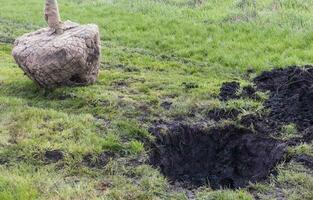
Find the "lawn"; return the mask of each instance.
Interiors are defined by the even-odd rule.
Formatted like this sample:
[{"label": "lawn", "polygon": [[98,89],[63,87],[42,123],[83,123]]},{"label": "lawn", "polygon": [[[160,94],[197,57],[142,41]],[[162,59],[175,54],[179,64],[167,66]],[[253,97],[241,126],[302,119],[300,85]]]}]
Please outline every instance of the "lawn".
[{"label": "lawn", "polygon": [[[239,99],[228,102],[218,100],[219,89],[224,81],[236,81],[243,85],[252,85],[251,80],[245,76],[248,69],[253,69],[252,78],[265,70],[293,65],[313,64],[313,0],[204,0],[204,5],[195,5],[192,0],[58,0],[63,20],[71,20],[82,24],[95,23],[100,27],[102,48],[101,69],[98,81],[92,86],[59,88],[51,91],[38,88],[22,71],[15,63],[11,55],[14,39],[23,34],[46,26],[43,15],[44,1],[34,0],[0,0],[0,199],[6,200],[17,199],[173,199],[216,199],[223,200],[234,199],[249,200],[257,197],[261,199],[313,199],[313,171],[298,163],[292,162],[282,163],[277,166],[277,175],[269,177],[268,181],[252,184],[246,188],[233,190],[227,189],[213,190],[207,185],[192,190],[174,187],[166,177],[156,168],[147,163],[150,149],[147,141],[153,141],[153,136],[148,130],[158,120],[169,120],[192,115],[188,120],[197,121],[206,113],[215,108],[235,108],[244,113],[252,113],[262,109],[262,100],[251,100]],[[304,154],[313,155],[313,143],[303,143],[289,149],[289,154]],[[116,155],[102,165],[104,151]],[[163,104],[168,102],[172,105],[170,109],[164,109]]]}]

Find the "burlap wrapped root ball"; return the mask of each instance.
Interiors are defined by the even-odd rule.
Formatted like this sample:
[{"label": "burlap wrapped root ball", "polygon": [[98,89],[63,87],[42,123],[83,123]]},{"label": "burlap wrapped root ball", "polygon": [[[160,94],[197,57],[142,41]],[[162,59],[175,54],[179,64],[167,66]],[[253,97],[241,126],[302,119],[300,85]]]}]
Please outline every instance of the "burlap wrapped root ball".
[{"label": "burlap wrapped root ball", "polygon": [[100,43],[99,30],[97,25],[90,24],[86,25],[81,25],[69,21],[63,23],[63,34],[55,34],[51,28],[44,28],[39,30],[22,36],[15,40],[12,54],[17,63],[27,76],[37,83],[40,87],[47,88],[53,88],[63,86],[77,86],[88,85],[94,83],[98,76],[100,61]]}]

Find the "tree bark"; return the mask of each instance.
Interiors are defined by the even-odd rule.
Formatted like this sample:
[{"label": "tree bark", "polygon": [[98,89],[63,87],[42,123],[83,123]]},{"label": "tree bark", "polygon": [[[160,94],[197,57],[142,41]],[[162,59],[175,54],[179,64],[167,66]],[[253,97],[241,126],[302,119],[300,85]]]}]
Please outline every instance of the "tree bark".
[{"label": "tree bark", "polygon": [[54,33],[58,34],[62,34],[63,32],[63,24],[60,17],[59,11],[58,4],[57,0],[46,0],[45,7],[45,12],[44,10],[45,16],[45,20],[47,21],[48,25],[52,30],[53,28]]}]

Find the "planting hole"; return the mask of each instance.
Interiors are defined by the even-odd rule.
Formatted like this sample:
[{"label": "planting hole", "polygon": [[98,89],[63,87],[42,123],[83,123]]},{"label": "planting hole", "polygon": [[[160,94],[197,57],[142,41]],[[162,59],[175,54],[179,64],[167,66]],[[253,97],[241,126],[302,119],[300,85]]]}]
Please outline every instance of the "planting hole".
[{"label": "planting hole", "polygon": [[266,179],[277,164],[283,157],[286,144],[278,140],[256,134],[247,129],[230,126],[219,128],[206,129],[196,125],[180,124],[168,125],[158,125],[150,130],[156,137],[150,160],[152,165],[159,167],[162,173],[172,181],[184,182],[193,186],[199,186],[209,184],[213,189],[224,188],[237,188],[246,187],[250,182],[254,183]]}]

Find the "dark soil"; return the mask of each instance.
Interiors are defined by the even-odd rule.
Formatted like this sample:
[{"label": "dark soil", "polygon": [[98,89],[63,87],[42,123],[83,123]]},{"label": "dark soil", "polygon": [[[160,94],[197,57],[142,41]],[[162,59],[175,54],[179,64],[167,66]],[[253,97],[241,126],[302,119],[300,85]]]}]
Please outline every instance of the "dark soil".
[{"label": "dark soil", "polygon": [[313,125],[313,69],[311,66],[299,67],[293,66],[288,68],[282,69],[275,69],[268,72],[264,72],[259,76],[254,79],[255,85],[256,83],[258,89],[265,91],[270,91],[270,97],[265,103],[265,107],[271,109],[270,117],[280,122],[289,123],[295,123],[300,130],[303,130]]},{"label": "dark soil", "polygon": [[281,128],[282,124],[273,120],[266,115],[265,114],[261,115],[257,114],[249,114],[241,117],[240,124],[245,127],[250,129],[257,133],[262,134],[268,136],[279,136],[281,133]]},{"label": "dark soil", "polygon": [[[228,82],[223,84],[220,90],[219,100],[226,101],[231,99],[246,98],[259,99],[257,91],[269,91],[269,99],[265,101],[264,106],[270,112],[262,112],[239,116],[241,112],[235,109],[230,110],[216,109],[209,111],[202,121],[195,125],[185,122],[184,118],[170,122],[160,121],[155,123],[149,131],[156,136],[156,141],[152,144],[150,162],[154,166],[159,167],[162,173],[168,177],[171,181],[185,183],[189,187],[200,186],[209,183],[214,190],[221,187],[236,188],[244,187],[251,183],[265,180],[279,162],[283,159],[286,147],[296,145],[303,142],[309,142],[313,140],[313,67],[309,66],[301,67],[292,66],[284,69],[275,69],[268,72],[264,72],[253,80],[256,86],[247,86],[241,89],[239,82]],[[298,133],[296,137],[282,141],[277,139],[282,133],[281,126],[291,123],[297,124]],[[291,160],[301,163],[312,170],[313,167],[313,158],[304,154],[287,160],[286,162]],[[217,122],[223,119],[233,120],[238,126],[229,125],[224,127],[217,127],[205,121],[213,120]]]},{"label": "dark soil", "polygon": [[255,88],[254,87],[250,85],[243,87],[241,93],[239,93],[240,91],[240,83],[238,82],[232,81],[234,82],[227,82],[223,83],[220,89],[219,99],[223,101],[227,101],[231,99],[246,98],[255,99],[257,100],[261,98],[255,93],[257,92]]},{"label": "dark soil", "polygon": [[49,162],[58,162],[58,161],[63,159],[64,157],[64,155],[62,151],[60,150],[48,150],[50,151],[46,151],[44,157],[45,155],[45,159]]},{"label": "dark soil", "polygon": [[249,85],[250,86],[246,86],[242,88],[242,91],[241,96],[247,98],[256,99],[254,100],[258,100],[261,98],[255,93],[257,92],[255,88],[253,86]]},{"label": "dark soil", "polygon": [[313,170],[313,157],[308,155],[299,155],[297,156],[293,159],[294,161],[302,164],[308,168],[312,170]]},{"label": "dark soil", "polygon": [[221,88],[220,89],[220,95],[219,93],[220,100],[225,101],[229,100],[230,99],[235,99],[239,97],[237,94],[240,88],[240,84],[239,83],[234,81],[235,82],[227,82],[223,83]]},{"label": "dark soil", "polygon": [[172,106],[173,103],[168,101],[165,101],[161,103],[160,106],[166,110],[169,110]]},{"label": "dark soil", "polygon": [[313,141],[313,126],[306,128],[303,132],[302,131],[303,141],[308,142],[309,142]]},{"label": "dark soil", "polygon": [[163,124],[150,130],[157,137],[151,156],[151,163],[156,166],[160,167],[162,173],[168,177],[173,181],[178,181],[185,182],[194,186],[199,186],[210,183],[211,187],[216,189],[221,187],[234,188],[245,187],[251,182],[257,182],[265,179],[270,173],[283,156],[286,144],[280,141],[252,133],[249,129],[241,128],[230,126],[219,128],[206,129],[196,125],[192,126],[184,124],[173,124],[165,125]]},{"label": "dark soil", "polygon": [[232,109],[226,110],[227,109],[214,108],[216,109],[211,110],[207,113],[207,117],[216,121],[218,121],[228,119],[235,119],[240,113],[240,111],[236,109]]}]

